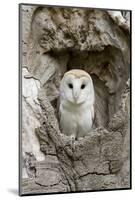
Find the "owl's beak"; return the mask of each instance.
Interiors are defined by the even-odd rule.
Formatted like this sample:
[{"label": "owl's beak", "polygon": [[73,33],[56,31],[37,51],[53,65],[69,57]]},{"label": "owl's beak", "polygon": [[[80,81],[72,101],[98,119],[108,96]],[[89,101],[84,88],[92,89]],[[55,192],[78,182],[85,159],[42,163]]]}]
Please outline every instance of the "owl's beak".
[{"label": "owl's beak", "polygon": [[75,102],[77,102],[79,97],[80,92],[80,88],[79,84],[75,82],[74,84],[73,91],[73,97]]},{"label": "owl's beak", "polygon": [[74,92],[74,96],[73,94],[75,102],[77,102],[79,96],[79,92]]}]

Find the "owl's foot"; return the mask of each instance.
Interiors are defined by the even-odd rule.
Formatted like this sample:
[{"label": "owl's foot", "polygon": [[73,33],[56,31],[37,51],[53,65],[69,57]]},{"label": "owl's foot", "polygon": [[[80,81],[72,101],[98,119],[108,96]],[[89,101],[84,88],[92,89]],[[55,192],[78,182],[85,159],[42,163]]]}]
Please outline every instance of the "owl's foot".
[{"label": "owl's foot", "polygon": [[71,135],[71,145],[73,152],[75,149],[75,136],[73,135]]}]

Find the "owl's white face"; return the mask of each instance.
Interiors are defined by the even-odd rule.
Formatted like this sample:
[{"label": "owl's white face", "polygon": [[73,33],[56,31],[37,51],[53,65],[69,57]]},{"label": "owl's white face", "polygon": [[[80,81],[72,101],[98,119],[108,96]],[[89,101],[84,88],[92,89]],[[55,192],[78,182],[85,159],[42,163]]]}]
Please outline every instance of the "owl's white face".
[{"label": "owl's white face", "polygon": [[85,102],[89,101],[90,104],[90,101],[93,105],[94,101],[94,90],[92,80],[89,74],[86,72],[82,70],[72,70],[68,72],[64,75],[64,76],[61,82],[60,89],[60,96],[61,100],[67,101],[75,105],[79,105],[84,103]]}]

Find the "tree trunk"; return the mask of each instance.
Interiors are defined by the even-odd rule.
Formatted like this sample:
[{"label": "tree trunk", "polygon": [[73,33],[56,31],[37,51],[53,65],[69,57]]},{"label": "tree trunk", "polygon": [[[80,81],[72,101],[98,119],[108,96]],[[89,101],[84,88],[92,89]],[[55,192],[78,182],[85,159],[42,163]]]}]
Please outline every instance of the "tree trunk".
[{"label": "tree trunk", "polygon": [[[22,88],[22,161],[21,194],[67,192],[127,188],[130,188],[130,87],[130,23],[130,12],[125,12],[123,17],[121,12],[96,9],[66,8],[29,6],[22,5],[20,10],[22,15],[21,19],[22,23],[21,27],[22,33],[20,38],[21,42],[21,46]],[[88,72],[91,76],[93,80],[96,97],[96,102],[95,106],[96,114],[93,130],[88,135],[76,141],[74,147],[70,138],[61,133],[59,126],[58,110],[59,100],[59,87],[60,81],[66,71],[76,68],[82,69]]]}]

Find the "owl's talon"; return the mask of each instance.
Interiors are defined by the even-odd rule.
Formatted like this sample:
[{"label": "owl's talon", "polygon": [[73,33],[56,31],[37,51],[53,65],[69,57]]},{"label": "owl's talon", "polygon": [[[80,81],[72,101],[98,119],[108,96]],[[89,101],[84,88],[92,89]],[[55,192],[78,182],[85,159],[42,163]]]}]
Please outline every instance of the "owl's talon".
[{"label": "owl's talon", "polygon": [[72,135],[71,138],[71,146],[74,152],[75,148],[75,136]]}]

